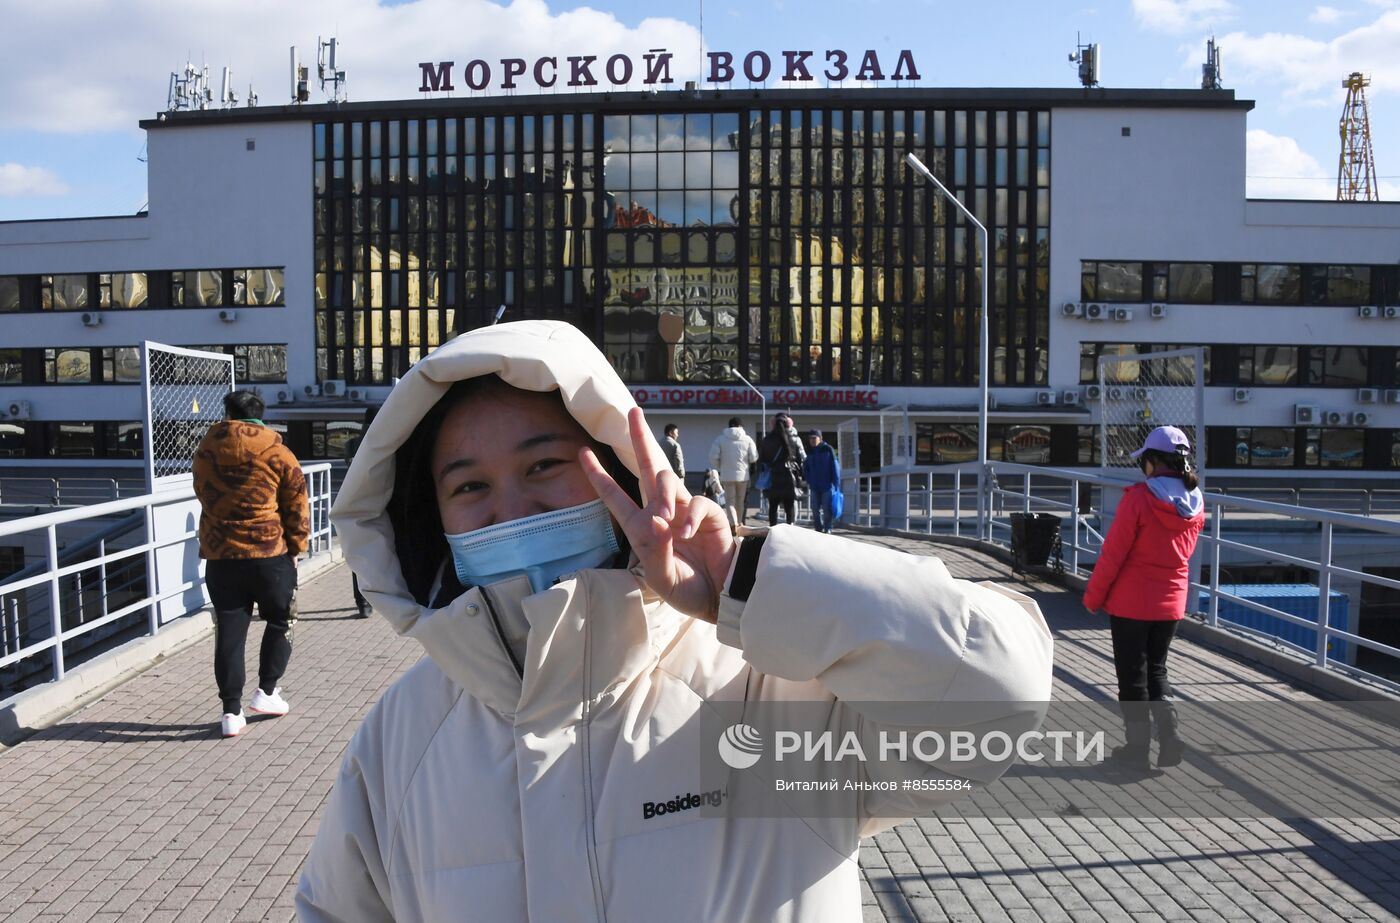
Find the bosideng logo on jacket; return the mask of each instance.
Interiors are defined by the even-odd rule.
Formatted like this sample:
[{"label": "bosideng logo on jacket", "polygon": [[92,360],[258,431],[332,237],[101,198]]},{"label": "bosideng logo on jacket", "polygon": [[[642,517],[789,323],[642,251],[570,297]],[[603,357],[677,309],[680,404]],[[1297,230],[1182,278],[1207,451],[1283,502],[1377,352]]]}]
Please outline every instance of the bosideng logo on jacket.
[{"label": "bosideng logo on jacket", "polygon": [[752,726],[741,723],[732,725],[725,730],[717,744],[719,754],[724,763],[734,769],[742,770],[752,768],[762,756],[764,744],[760,732]]}]

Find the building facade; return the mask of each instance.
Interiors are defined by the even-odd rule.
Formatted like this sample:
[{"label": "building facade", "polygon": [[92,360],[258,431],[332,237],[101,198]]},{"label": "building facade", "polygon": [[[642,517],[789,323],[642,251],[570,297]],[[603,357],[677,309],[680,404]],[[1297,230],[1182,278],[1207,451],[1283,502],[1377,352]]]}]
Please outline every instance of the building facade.
[{"label": "building facade", "polygon": [[[1081,399],[1101,355],[1130,356],[1162,346],[1206,346],[1207,463],[1213,475],[1379,482],[1400,463],[1400,316],[1400,242],[1400,204],[1260,201],[1244,197],[1246,103],[1228,91],[859,89],[682,91],[444,99],[168,113],[148,121],[150,212],[136,217],[0,223],[0,470],[140,466],[139,344],[145,339],[232,352],[239,380],[263,390],[270,420],[303,458],[339,458],[373,406],[416,359],[453,336],[501,317],[566,319],[592,336],[656,422],[679,422],[683,446],[699,458],[730,415],[758,426],[759,402],[740,374],[806,427],[824,428],[895,405],[909,409],[916,464],[975,459],[982,260],[970,225],[903,162],[914,151],[990,230],[991,457],[1068,466],[1097,464],[1096,415]],[[1300,423],[1299,403],[1345,414]]]}]

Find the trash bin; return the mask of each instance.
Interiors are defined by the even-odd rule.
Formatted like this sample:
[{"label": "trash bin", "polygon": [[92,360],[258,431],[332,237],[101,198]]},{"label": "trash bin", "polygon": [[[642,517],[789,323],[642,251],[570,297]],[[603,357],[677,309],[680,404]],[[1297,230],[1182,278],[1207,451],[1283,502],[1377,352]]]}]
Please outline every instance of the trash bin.
[{"label": "trash bin", "polygon": [[1011,552],[1015,566],[1019,569],[1026,566],[1044,566],[1052,554],[1057,552],[1060,541],[1061,518],[1051,513],[1014,513],[1010,514],[1011,534]]}]

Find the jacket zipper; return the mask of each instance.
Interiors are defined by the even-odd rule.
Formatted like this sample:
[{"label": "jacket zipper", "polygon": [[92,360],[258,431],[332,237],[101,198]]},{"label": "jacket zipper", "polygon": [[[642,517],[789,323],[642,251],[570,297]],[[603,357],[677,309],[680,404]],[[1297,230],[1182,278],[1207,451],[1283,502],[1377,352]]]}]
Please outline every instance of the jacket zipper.
[{"label": "jacket zipper", "polygon": [[482,587],[480,595],[485,605],[497,638],[516,672],[519,678],[523,679],[523,667],[505,637],[503,629],[495,609],[486,590]]},{"label": "jacket zipper", "polygon": [[583,659],[582,719],[581,740],[583,748],[582,757],[583,789],[585,816],[585,834],[587,855],[595,905],[595,913],[599,923],[606,923],[606,914],[596,841],[596,815],[592,780],[591,747],[592,688],[591,675],[592,664],[590,607],[585,604]]}]

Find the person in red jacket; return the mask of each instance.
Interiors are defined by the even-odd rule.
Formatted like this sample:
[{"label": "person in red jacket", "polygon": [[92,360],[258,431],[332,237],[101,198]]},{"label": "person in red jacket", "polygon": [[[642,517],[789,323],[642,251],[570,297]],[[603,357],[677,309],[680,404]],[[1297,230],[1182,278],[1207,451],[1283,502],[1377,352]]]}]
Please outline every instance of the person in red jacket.
[{"label": "person in red jacket", "polygon": [[1147,479],[1126,489],[1082,599],[1090,613],[1103,609],[1109,614],[1116,673],[1125,724],[1126,744],[1113,750],[1113,762],[1138,770],[1150,769],[1149,757],[1152,719],[1156,718],[1159,769],[1180,764],[1184,752],[1165,661],[1178,623],[1183,617],[1188,598],[1188,565],[1204,522],[1204,502],[1192,464],[1189,440],[1180,429],[1164,425],[1151,431],[1140,449],[1132,453]]}]

